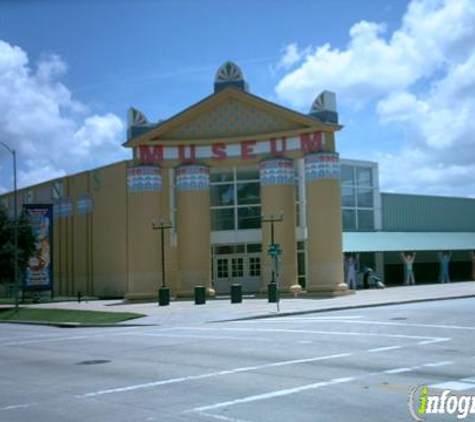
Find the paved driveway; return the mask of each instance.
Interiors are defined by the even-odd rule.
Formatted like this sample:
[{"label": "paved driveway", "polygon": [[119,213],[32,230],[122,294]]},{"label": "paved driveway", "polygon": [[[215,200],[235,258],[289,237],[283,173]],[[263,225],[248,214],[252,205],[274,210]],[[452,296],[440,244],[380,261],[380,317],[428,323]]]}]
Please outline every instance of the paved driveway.
[{"label": "paved driveway", "polygon": [[[82,328],[67,329],[13,325],[0,325],[0,421],[26,421],[227,421],[232,422],[321,421],[395,421],[410,420],[407,403],[410,389],[423,383],[435,392],[439,388],[450,388],[455,391],[475,394],[475,298],[260,320],[163,326],[90,329]],[[427,420],[457,420],[455,415],[437,416],[428,415]]]}]

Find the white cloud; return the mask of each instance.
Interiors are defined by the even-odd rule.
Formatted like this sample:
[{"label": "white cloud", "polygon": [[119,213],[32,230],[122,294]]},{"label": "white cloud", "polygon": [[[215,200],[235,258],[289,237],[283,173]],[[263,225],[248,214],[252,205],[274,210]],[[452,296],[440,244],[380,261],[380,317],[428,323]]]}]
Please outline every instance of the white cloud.
[{"label": "white cloud", "polygon": [[300,50],[296,43],[291,43],[286,46],[283,50],[283,54],[278,64],[277,65],[277,69],[283,69],[287,70],[299,62],[310,52],[310,48],[308,47],[304,49]]},{"label": "white cloud", "polygon": [[[61,81],[62,76],[67,72],[67,66],[57,55],[43,56],[33,68],[29,63],[27,52],[0,39],[0,139],[16,150],[18,155],[18,166],[19,186],[25,186],[108,163],[130,156],[121,146],[124,135],[124,126],[121,120],[113,114],[99,115],[92,115],[85,105],[73,99],[70,91]],[[0,191],[11,190],[11,166],[5,157],[6,151],[2,149],[0,153],[2,164],[0,171]]]},{"label": "white cloud", "polygon": [[[314,48],[297,69],[290,72],[281,79],[276,88],[277,96],[297,107],[309,106],[316,95],[324,89],[330,89],[338,94],[340,103],[355,107],[374,107],[381,125],[389,125],[399,131],[404,142],[399,153],[390,155],[379,154],[382,189],[408,192],[435,193],[468,196],[475,196],[475,156],[475,54],[475,2],[471,0],[413,0],[408,7],[399,29],[388,35],[386,25],[363,21],[356,24],[350,29],[350,40],[345,50],[337,50],[328,44]],[[379,146],[384,152],[384,143]]]}]

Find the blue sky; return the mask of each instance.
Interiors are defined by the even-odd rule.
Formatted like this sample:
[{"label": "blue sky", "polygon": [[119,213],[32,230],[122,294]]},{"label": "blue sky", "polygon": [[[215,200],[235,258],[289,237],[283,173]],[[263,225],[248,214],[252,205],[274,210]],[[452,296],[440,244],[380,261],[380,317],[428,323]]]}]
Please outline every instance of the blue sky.
[{"label": "blue sky", "polygon": [[[126,110],[131,104],[143,111],[151,121],[169,117],[212,93],[215,70],[229,58],[242,68],[254,94],[306,113],[316,95],[324,89],[336,91],[341,123],[346,126],[338,137],[338,149],[343,157],[379,161],[383,190],[428,194],[475,196],[475,141],[474,137],[475,91],[475,8],[474,0],[362,1],[261,0],[233,2],[225,0],[165,1],[137,0],[0,0],[0,138],[19,151],[20,185],[27,185],[130,157],[119,145],[125,140]],[[11,190],[11,165],[6,151],[0,151],[0,191]]]}]

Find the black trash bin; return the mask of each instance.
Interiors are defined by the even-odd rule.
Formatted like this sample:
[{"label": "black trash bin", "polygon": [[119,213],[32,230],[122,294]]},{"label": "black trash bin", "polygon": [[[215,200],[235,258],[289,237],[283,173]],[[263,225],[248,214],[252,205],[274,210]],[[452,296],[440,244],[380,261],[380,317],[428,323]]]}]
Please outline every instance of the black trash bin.
[{"label": "black trash bin", "polygon": [[277,303],[279,300],[279,291],[277,285],[277,283],[269,283],[268,286],[268,302],[271,303]]},{"label": "black trash bin", "polygon": [[206,288],[203,286],[195,286],[194,290],[195,298],[195,304],[198,305],[205,304],[206,302]]},{"label": "black trash bin", "polygon": [[170,289],[167,287],[160,287],[158,297],[159,306],[168,306],[170,302]]},{"label": "black trash bin", "polygon": [[242,285],[240,284],[232,284],[231,287],[231,303],[241,303],[242,301]]}]

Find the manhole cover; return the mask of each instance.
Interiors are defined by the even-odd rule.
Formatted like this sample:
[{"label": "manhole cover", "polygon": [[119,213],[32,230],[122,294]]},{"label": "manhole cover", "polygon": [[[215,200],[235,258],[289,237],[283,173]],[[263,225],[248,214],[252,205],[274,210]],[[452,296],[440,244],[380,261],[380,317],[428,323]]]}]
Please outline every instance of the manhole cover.
[{"label": "manhole cover", "polygon": [[391,320],[407,320],[407,318],[405,317],[393,317],[395,318],[391,318]]},{"label": "manhole cover", "polygon": [[109,360],[88,360],[84,361],[77,363],[79,365],[92,365],[108,363],[111,361]]}]

